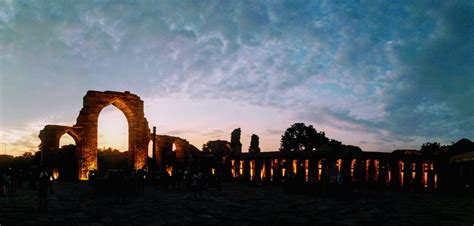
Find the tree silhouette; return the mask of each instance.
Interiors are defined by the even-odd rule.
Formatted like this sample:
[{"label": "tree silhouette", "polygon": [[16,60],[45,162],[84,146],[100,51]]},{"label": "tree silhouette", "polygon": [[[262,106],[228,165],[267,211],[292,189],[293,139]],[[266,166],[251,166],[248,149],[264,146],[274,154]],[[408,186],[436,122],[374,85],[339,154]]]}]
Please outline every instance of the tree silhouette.
[{"label": "tree silhouette", "polygon": [[311,125],[307,126],[303,123],[295,123],[288,128],[285,132],[281,139],[281,144],[280,151],[284,152],[301,151],[314,151],[319,149],[323,145],[329,143],[329,139],[326,137],[324,132],[317,132],[315,128]]},{"label": "tree silhouette", "polygon": [[440,151],[441,150],[441,146],[440,143],[436,142],[430,143],[431,142],[427,142],[423,144],[422,145],[420,151],[422,155],[431,156],[437,155]]}]

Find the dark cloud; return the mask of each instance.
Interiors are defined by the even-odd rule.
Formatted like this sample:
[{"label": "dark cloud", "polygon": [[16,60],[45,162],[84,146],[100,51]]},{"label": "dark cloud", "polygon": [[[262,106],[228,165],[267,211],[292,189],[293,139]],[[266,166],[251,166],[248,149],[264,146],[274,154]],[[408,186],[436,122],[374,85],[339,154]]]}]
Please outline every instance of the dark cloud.
[{"label": "dark cloud", "polygon": [[446,2],[436,8],[425,12],[424,16],[434,23],[433,30],[424,37],[407,37],[397,42],[395,46],[396,50],[393,54],[396,59],[395,67],[399,75],[387,89],[386,109],[389,114],[387,119],[392,122],[391,129],[396,132],[414,136],[433,137],[445,137],[452,140],[465,136],[472,136],[474,132],[474,106],[468,103],[474,99],[474,62],[474,12],[474,6],[469,2],[457,4]]},{"label": "dark cloud", "polygon": [[[266,2],[229,1],[225,2],[205,1],[163,1],[113,2],[66,1],[56,2],[4,1],[0,8],[0,46],[1,84],[0,95],[2,109],[1,126],[6,127],[57,111],[72,112],[64,116],[73,118],[80,108],[80,102],[70,101],[80,99],[87,90],[129,90],[142,96],[168,96],[179,93],[198,99],[228,99],[242,101],[260,106],[284,109],[295,113],[296,118],[340,129],[372,134],[387,144],[410,142],[416,137],[452,139],[472,136],[474,125],[474,106],[470,103],[474,96],[474,40],[474,8],[472,2],[455,1],[430,3],[416,2],[372,2],[298,1]],[[220,130],[208,133],[209,137],[225,133]],[[176,130],[175,135],[193,131]],[[272,135],[281,131],[267,131]]]}]

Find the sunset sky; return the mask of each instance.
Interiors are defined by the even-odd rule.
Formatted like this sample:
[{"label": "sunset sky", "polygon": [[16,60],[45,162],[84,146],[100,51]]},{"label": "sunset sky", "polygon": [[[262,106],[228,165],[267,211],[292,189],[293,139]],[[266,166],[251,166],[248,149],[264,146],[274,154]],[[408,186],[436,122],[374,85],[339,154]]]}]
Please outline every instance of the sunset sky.
[{"label": "sunset sky", "polygon": [[[233,128],[242,127],[243,150],[248,150],[251,133],[259,134],[262,151],[276,151],[279,147],[282,133],[294,122],[304,122],[347,144],[359,145],[364,151],[389,151],[402,148],[419,148],[422,143],[434,140],[446,145],[463,138],[474,139],[474,1],[187,1],[20,1],[2,0],[0,6],[0,153],[18,155],[24,152],[37,150],[39,131],[47,124],[73,125],[82,106],[82,98],[88,90],[130,91],[140,96],[145,103],[145,114],[150,126],[157,126],[158,133],[178,136],[186,139],[199,148],[208,140],[229,139]],[[111,105],[102,111],[99,121],[99,147],[127,148],[127,124],[123,114]]]}]

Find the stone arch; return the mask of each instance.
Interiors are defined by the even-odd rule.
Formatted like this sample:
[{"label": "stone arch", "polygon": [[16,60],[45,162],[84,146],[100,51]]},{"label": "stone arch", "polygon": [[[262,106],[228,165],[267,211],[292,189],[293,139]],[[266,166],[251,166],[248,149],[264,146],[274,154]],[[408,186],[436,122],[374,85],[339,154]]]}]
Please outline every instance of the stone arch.
[{"label": "stone arch", "polygon": [[[156,165],[161,168],[164,165],[169,165],[174,163],[178,163],[184,166],[188,162],[190,154],[193,149],[191,144],[186,140],[179,137],[170,136],[166,135],[156,135],[155,141],[155,145],[156,153],[155,151],[156,161]],[[150,134],[150,141],[152,138],[153,134]],[[175,145],[175,150],[173,153],[173,145]]]},{"label": "stone arch", "polygon": [[74,140],[79,151],[82,144],[82,128],[78,127],[74,127],[57,125],[46,125],[40,132],[39,137],[41,141],[40,150],[41,148],[41,163],[46,165],[50,165],[52,159],[50,158],[53,154],[59,150],[59,146],[61,137],[66,133],[70,135]]},{"label": "stone arch", "polygon": [[128,150],[130,155],[129,160],[135,170],[144,168],[146,164],[148,143],[149,139],[149,132],[148,123],[144,115],[144,110],[143,101],[136,95],[129,92],[119,92],[107,91],[103,92],[95,91],[88,91],[83,100],[83,106],[77,119],[75,127],[81,127],[83,132],[82,144],[79,150],[80,154],[79,163],[79,179],[87,179],[88,171],[97,169],[97,161],[98,117],[103,108],[112,105],[116,107],[125,114],[128,124],[129,147]]}]

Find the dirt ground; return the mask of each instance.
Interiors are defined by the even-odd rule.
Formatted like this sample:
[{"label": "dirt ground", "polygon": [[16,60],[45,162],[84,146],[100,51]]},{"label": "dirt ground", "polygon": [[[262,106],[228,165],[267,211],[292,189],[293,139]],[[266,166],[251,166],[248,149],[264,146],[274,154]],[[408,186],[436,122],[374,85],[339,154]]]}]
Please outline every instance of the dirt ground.
[{"label": "dirt ground", "polygon": [[320,194],[289,194],[284,192],[281,186],[273,186],[256,187],[245,184],[225,183],[221,192],[212,186],[206,189],[201,200],[194,200],[191,191],[162,191],[156,186],[146,186],[144,196],[128,196],[121,202],[114,197],[105,195],[95,195],[90,192],[87,183],[53,183],[54,193],[49,196],[49,210],[45,212],[38,212],[38,192],[24,188],[11,197],[0,197],[0,225],[137,225],[293,225],[402,225],[424,224],[447,225],[474,225],[474,199],[470,197],[434,193],[378,192],[353,192],[349,194],[324,196]]}]

